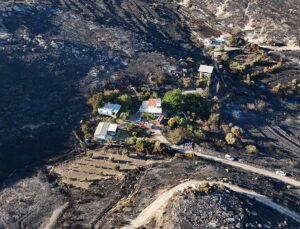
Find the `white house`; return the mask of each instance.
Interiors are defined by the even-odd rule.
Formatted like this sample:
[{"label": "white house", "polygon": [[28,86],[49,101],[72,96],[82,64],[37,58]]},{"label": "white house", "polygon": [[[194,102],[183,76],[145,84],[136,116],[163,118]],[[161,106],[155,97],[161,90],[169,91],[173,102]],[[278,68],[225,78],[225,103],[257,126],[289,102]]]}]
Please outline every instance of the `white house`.
[{"label": "white house", "polygon": [[211,76],[212,72],[213,74],[214,67],[212,66],[204,65],[200,65],[199,69],[198,70],[200,74],[200,78],[204,77],[204,76],[206,77]]},{"label": "white house", "polygon": [[110,136],[115,136],[117,132],[118,126],[117,124],[108,123],[100,122],[97,127],[94,134],[94,140],[98,141],[105,140]]},{"label": "white house", "polygon": [[141,106],[139,110],[139,112],[144,113],[149,113],[153,114],[158,115],[162,114],[161,99],[150,99],[146,101],[143,101]]},{"label": "white house", "polygon": [[98,112],[100,115],[104,115],[109,116],[116,118],[116,116],[120,110],[121,109],[121,105],[117,104],[107,103],[103,106],[104,107],[98,108]]}]

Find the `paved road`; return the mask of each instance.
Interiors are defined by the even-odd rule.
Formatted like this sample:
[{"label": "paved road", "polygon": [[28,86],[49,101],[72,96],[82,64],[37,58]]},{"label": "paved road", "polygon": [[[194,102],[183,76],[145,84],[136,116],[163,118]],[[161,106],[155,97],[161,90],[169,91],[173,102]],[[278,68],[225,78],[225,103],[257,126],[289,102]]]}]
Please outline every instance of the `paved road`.
[{"label": "paved road", "polygon": [[161,142],[182,153],[193,153],[198,156],[205,159],[212,161],[217,162],[234,167],[238,168],[255,173],[268,177],[276,179],[281,181],[285,183],[296,187],[300,187],[300,181],[298,181],[290,177],[277,175],[274,171],[270,171],[265,169],[256,167],[252,165],[247,164],[236,161],[231,161],[221,158],[214,156],[208,155],[203,152],[198,152],[194,151],[186,150],[181,147],[174,145],[170,144],[166,138],[162,135],[160,130],[153,130],[153,138]]},{"label": "paved road", "polygon": [[[150,220],[157,212],[161,208],[166,205],[176,192],[181,191],[189,187],[195,187],[207,181],[200,181],[192,180],[180,184],[174,187],[158,196],[158,198],[142,211],[138,216],[138,217],[131,221],[129,225],[122,227],[122,229],[130,229],[137,228],[141,226],[146,225]],[[267,197],[250,190],[244,189],[237,186],[221,182],[209,182],[211,185],[216,184],[223,185],[234,192],[238,192],[250,198],[252,198],[261,203],[293,219],[300,224],[300,215],[292,211],[287,208],[282,206],[275,203]]]}]

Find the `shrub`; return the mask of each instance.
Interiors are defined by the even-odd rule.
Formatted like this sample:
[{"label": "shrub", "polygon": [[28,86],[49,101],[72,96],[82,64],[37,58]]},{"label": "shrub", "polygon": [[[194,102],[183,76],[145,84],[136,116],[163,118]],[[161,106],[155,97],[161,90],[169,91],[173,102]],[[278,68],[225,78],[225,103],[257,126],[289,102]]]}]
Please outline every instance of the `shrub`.
[{"label": "shrub", "polygon": [[231,128],[231,134],[232,132],[235,136],[240,138],[242,134],[242,129],[240,127],[236,126],[235,126]]},{"label": "shrub", "polygon": [[123,156],[128,156],[126,157],[130,156],[130,152],[126,149],[123,149],[121,153]]},{"label": "shrub", "polygon": [[186,158],[195,160],[197,156],[196,155],[196,154],[192,152],[189,152],[185,154],[185,156]]},{"label": "shrub", "polygon": [[149,80],[151,84],[160,85],[164,83],[166,78],[164,74],[162,73],[160,74],[152,75],[149,79]]},{"label": "shrub", "polygon": [[152,152],[153,153],[161,153],[162,152],[161,143],[158,141],[157,140],[154,144],[154,146]]},{"label": "shrub", "polygon": [[162,104],[166,110],[170,113],[175,113],[181,110],[182,108],[182,107],[184,96],[181,91],[177,89],[178,90],[173,90],[166,93],[163,98],[162,103]]},{"label": "shrub", "polygon": [[192,86],[191,85],[191,79],[186,77],[182,79],[182,85],[187,88],[188,87]]},{"label": "shrub", "polygon": [[282,66],[284,66],[282,62],[278,62],[278,63],[274,65],[269,67],[265,67],[264,69],[264,73],[273,73],[277,71],[282,68],[284,67]]},{"label": "shrub", "polygon": [[120,165],[113,165],[113,170],[118,171],[120,171]]},{"label": "shrub", "polygon": [[91,130],[88,124],[82,124],[81,126],[81,130],[83,134],[85,139],[91,139],[92,137]]},{"label": "shrub", "polygon": [[129,112],[131,110],[132,106],[132,100],[130,96],[126,94],[124,94],[120,96],[115,100],[115,103],[117,103],[121,105],[122,106],[122,110],[126,112]]},{"label": "shrub", "polygon": [[236,139],[234,134],[232,133],[228,133],[225,138],[226,142],[230,145],[234,145],[236,143],[237,139]]},{"label": "shrub", "polygon": [[97,112],[98,108],[102,106],[104,103],[103,99],[103,95],[100,93],[96,93],[98,94],[94,94],[91,98],[88,99],[87,104],[89,104],[92,108],[92,113],[94,116]]},{"label": "shrub", "polygon": [[141,117],[147,119],[145,120],[150,121],[155,120],[155,115],[151,113],[141,113]]},{"label": "shrub", "polygon": [[168,136],[171,143],[174,144],[178,144],[182,142],[184,138],[187,133],[185,129],[181,127],[177,128],[168,132]]},{"label": "shrub", "polygon": [[254,145],[247,145],[246,148],[247,153],[252,154],[256,154],[258,151],[256,146]]},{"label": "shrub", "polygon": [[194,125],[189,125],[188,124],[187,129],[190,133],[191,134],[196,137],[202,140],[204,140],[206,137],[205,133],[203,132],[201,128],[193,126]]},{"label": "shrub", "polygon": [[210,122],[215,123],[219,121],[220,119],[220,113],[212,113],[211,115],[210,113],[209,120]]},{"label": "shrub", "polygon": [[122,112],[121,114],[120,112],[119,118],[123,120],[124,120],[128,119],[129,115],[129,112]]},{"label": "shrub", "polygon": [[265,111],[267,107],[267,103],[263,100],[257,100],[253,103],[248,103],[246,106],[247,110],[258,111],[263,112],[261,111]]},{"label": "shrub", "polygon": [[143,152],[145,150],[145,146],[146,142],[144,138],[138,138],[136,141],[135,145],[135,149],[139,152]]},{"label": "shrub", "polygon": [[173,117],[168,120],[168,126],[172,128],[173,127],[177,124],[179,124],[180,120],[181,119],[177,116]]},{"label": "shrub", "polygon": [[225,53],[221,56],[221,60],[225,62],[229,60],[229,55],[226,53]]},{"label": "shrub", "polygon": [[276,94],[279,93],[282,87],[281,83],[279,83],[271,89],[272,92]]},{"label": "shrub", "polygon": [[92,152],[88,152],[87,155],[90,159],[91,158],[93,157],[93,153]]}]

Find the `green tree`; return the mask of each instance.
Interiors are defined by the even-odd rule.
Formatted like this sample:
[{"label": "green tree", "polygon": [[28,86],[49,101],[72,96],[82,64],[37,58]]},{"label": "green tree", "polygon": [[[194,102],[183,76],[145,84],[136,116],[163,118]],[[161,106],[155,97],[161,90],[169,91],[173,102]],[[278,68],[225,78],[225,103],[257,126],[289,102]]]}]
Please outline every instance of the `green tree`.
[{"label": "green tree", "polygon": [[168,92],[164,95],[162,102],[163,107],[165,108],[167,112],[171,113],[175,113],[181,110],[182,110],[182,108],[184,96],[180,90],[176,89]]},{"label": "green tree", "polygon": [[114,101],[122,106],[122,110],[126,112],[129,112],[131,110],[132,104],[132,99],[129,95],[125,94],[124,94],[120,96],[115,100],[117,101]]}]

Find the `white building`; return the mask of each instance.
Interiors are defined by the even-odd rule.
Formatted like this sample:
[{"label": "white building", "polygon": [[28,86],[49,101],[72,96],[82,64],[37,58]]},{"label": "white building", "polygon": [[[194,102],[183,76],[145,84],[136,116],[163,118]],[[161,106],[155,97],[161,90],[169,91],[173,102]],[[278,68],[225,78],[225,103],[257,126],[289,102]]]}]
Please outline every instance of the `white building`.
[{"label": "white building", "polygon": [[158,115],[162,114],[161,99],[150,99],[146,101],[143,101],[141,106],[139,110],[139,112],[144,113],[149,113],[153,114]]},{"label": "white building", "polygon": [[203,76],[207,77],[209,76],[213,73],[214,67],[212,66],[204,65],[200,65],[199,69],[198,70],[200,74],[200,78],[205,77]]},{"label": "white building", "polygon": [[121,108],[121,105],[117,104],[107,103],[103,106],[104,107],[98,108],[98,112],[100,115],[104,115],[109,116],[116,118],[117,115]]},{"label": "white building", "polygon": [[117,124],[108,123],[100,122],[97,127],[94,134],[94,140],[99,141],[105,140],[108,138],[106,137],[115,136],[117,132],[118,126]]}]

